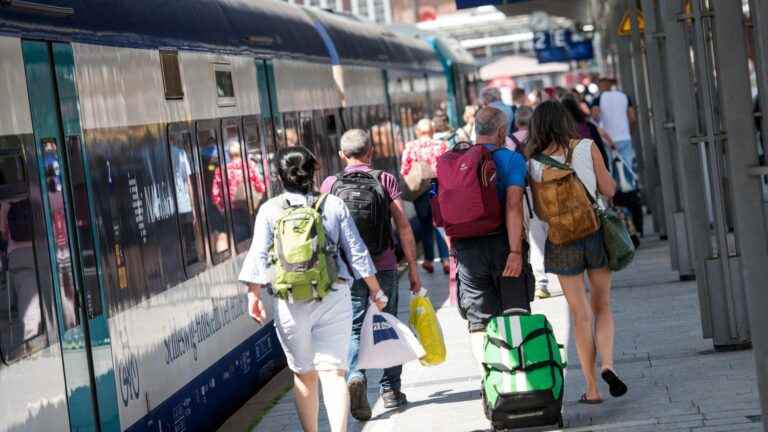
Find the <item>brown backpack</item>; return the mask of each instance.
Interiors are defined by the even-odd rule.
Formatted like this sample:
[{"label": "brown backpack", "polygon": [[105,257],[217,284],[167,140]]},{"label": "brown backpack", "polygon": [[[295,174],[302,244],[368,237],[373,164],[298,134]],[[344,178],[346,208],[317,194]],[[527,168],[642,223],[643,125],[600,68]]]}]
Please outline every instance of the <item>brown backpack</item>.
[{"label": "brown backpack", "polygon": [[549,225],[548,240],[555,245],[562,245],[585,238],[594,233],[601,227],[596,214],[594,201],[574,170],[570,167],[574,149],[579,141],[572,141],[568,150],[565,163],[561,163],[548,156],[541,153],[532,158],[544,165],[541,182],[531,182],[534,199],[534,204],[537,215]]}]

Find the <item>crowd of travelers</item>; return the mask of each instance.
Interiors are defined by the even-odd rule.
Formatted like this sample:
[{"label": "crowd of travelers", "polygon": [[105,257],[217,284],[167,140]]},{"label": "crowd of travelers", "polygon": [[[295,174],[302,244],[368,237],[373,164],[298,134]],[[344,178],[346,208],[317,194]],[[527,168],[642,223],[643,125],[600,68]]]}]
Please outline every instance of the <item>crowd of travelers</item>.
[{"label": "crowd of travelers", "polygon": [[[405,144],[399,173],[381,171],[372,166],[374,146],[367,131],[352,128],[341,137],[337,154],[346,167],[317,185],[314,181],[320,160],[309,150],[300,146],[279,149],[273,161],[284,192],[268,201],[258,210],[252,243],[239,277],[248,287],[249,313],[257,322],[266,322],[266,293],[274,297],[274,323],[290,369],[294,372],[294,396],[303,431],[318,431],[319,395],[321,391],[332,432],[347,431],[348,413],[361,422],[371,419],[366,372],[358,367],[362,323],[370,304],[396,316],[402,299],[398,299],[398,248],[406,263],[410,291],[415,294],[422,289],[418,266],[432,274],[436,263],[458,283],[456,295],[460,313],[466,321],[472,352],[482,370],[490,321],[512,309],[529,309],[531,300],[551,297],[548,273],[558,279],[572,316],[576,347],[586,385],[579,402],[594,405],[603,402],[597,381],[602,377],[615,398],[628,391],[613,366],[614,323],[611,307],[611,269],[608,249],[595,209],[622,206],[633,242],[639,242],[643,217],[631,132],[635,117],[632,101],[607,78],[599,81],[601,92],[590,106],[578,92],[555,87],[529,95],[522,88],[511,91],[511,104],[506,104],[498,87],[482,89],[479,106],[466,106],[463,127],[451,131],[444,115],[422,119],[415,125],[416,139]],[[476,154],[481,180],[488,166],[490,183],[479,181],[477,193],[456,195],[451,161],[458,160],[457,170],[467,170],[466,160],[455,156]],[[379,385],[384,408],[404,408],[408,402],[401,383],[402,366],[385,369]],[[563,225],[561,215],[552,213],[551,191],[562,186],[566,173],[577,193],[559,196],[554,204],[568,210],[572,226]],[[413,203],[416,218],[407,217],[405,198]],[[475,219],[458,221],[457,213],[471,219],[474,210],[480,211]],[[423,260],[417,262],[420,244]]]}]

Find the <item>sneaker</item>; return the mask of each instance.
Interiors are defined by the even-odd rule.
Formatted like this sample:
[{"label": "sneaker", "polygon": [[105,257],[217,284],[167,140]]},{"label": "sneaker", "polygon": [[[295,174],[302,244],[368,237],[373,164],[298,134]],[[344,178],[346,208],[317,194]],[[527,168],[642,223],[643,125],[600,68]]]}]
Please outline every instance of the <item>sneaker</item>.
[{"label": "sneaker", "polygon": [[549,298],[551,297],[551,293],[549,292],[547,288],[541,287],[543,288],[537,288],[535,291],[535,295],[537,299],[544,299]]},{"label": "sneaker", "polygon": [[350,409],[352,417],[359,421],[366,421],[370,419],[372,415],[372,411],[367,398],[367,380],[364,378],[353,378],[349,383],[349,389],[351,406]]},{"label": "sneaker", "polygon": [[381,393],[381,397],[385,408],[390,409],[404,407],[407,403],[407,399],[405,394],[398,390],[388,390]]}]

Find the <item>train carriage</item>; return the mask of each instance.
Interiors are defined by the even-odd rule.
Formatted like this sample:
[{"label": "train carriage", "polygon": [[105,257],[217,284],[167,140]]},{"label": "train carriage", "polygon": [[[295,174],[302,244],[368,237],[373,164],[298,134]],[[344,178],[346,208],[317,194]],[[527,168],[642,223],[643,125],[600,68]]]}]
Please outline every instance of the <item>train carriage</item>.
[{"label": "train carriage", "polygon": [[[385,57],[359,58],[345,50],[364,35],[333,32],[350,19],[270,1],[225,0],[106,2],[98,0],[45,0],[0,4],[0,308],[0,431],[44,430],[113,431],[207,431],[215,428],[286,364],[271,322],[261,327],[246,315],[246,288],[237,282],[237,272],[250,241],[253,220],[261,202],[280,191],[269,163],[278,147],[303,144],[318,154],[324,167],[317,179],[340,169],[336,151],[340,135],[352,126],[372,130],[381,167],[397,169],[399,139],[405,139],[412,122],[403,124],[402,106],[414,117],[435,109],[429,99],[429,77],[441,78],[439,64],[425,43],[377,31],[366,43],[377,46]],[[400,96],[391,90],[406,79],[421,90]]]}]

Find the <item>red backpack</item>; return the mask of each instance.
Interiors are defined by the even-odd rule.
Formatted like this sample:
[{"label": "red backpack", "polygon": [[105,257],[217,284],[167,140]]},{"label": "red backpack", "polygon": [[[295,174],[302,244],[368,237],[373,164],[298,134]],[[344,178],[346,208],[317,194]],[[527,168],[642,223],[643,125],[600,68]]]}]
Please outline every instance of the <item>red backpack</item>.
[{"label": "red backpack", "polygon": [[498,231],[504,222],[503,213],[497,192],[496,181],[496,166],[492,156],[492,152],[483,145],[474,145],[467,148],[450,150],[439,157],[437,163],[437,173],[438,193],[436,198],[432,200],[433,208],[433,215],[436,225],[445,227],[447,235],[454,238],[468,238],[484,236]]}]

